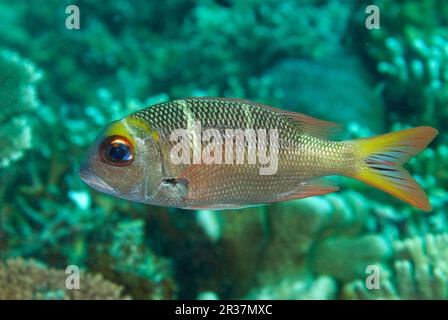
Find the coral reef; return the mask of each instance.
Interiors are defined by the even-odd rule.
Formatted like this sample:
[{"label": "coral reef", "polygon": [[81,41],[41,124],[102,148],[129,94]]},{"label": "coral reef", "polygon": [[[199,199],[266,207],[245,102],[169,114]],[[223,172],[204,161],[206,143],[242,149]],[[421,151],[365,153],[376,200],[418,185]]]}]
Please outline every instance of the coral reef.
[{"label": "coral reef", "polygon": [[108,299],[112,300],[121,299],[130,299],[122,294],[123,288],[118,285],[106,280],[102,276],[81,272],[80,275],[79,289],[67,289],[66,284],[67,275],[65,271],[47,267],[33,260],[13,259],[0,263],[0,300],[12,299],[31,300],[101,300]]},{"label": "coral reef", "polygon": [[322,276],[314,278],[307,276],[300,276],[296,277],[284,277],[278,282],[270,286],[266,286],[259,288],[255,288],[248,294],[247,299],[274,300],[286,300],[284,299],[292,300],[314,300],[335,299],[338,290],[336,281],[332,278],[327,276]]},{"label": "coral reef", "polygon": [[[442,125],[447,121],[448,114],[445,107],[448,100],[448,71],[446,67],[448,59],[448,31],[443,27],[448,20],[448,14],[443,0],[405,1],[382,0],[375,3],[380,9],[381,15],[381,28],[377,30],[371,30],[365,31],[364,40],[369,43],[366,54],[377,63],[377,70],[383,77],[386,83],[385,94],[391,106],[395,106],[396,116],[411,121],[422,120],[427,124]],[[397,109],[407,107],[410,112],[404,113]]]},{"label": "coral reef", "polygon": [[32,146],[32,123],[30,115],[38,108],[39,102],[36,97],[36,82],[40,79],[41,74],[31,62],[25,60],[16,53],[4,50],[0,52],[0,82],[2,85],[2,90],[0,94],[0,108],[2,112],[0,116],[0,123],[1,127],[0,136],[3,146],[0,152],[0,169],[8,167],[13,162],[18,160],[23,157],[25,151]]},{"label": "coral reef", "polygon": [[[226,264],[226,276],[221,280],[225,283],[238,281],[229,294],[238,297],[268,299],[329,299],[337,295],[338,281],[349,281],[363,275],[367,265],[388,260],[391,250],[391,244],[387,237],[375,232],[382,231],[375,227],[376,219],[373,211],[382,207],[371,203],[359,193],[352,191],[346,191],[317,198],[312,198],[275,204],[265,207],[222,212],[200,211],[197,217],[197,223],[205,232],[210,241],[220,248],[222,263]],[[326,288],[322,292],[317,288]],[[221,293],[220,297],[227,298]]]},{"label": "coral reef", "polygon": [[354,239],[349,237],[339,238],[331,238],[316,246],[314,256],[312,257],[313,269],[318,274],[332,275],[336,279],[342,281],[348,281],[360,277],[365,274],[367,266],[387,259],[390,252],[390,245],[380,235],[370,234],[366,234]]},{"label": "coral reef", "polygon": [[[377,1],[381,14],[381,30],[366,30],[364,25],[366,1],[309,0],[263,1],[204,0],[132,1],[117,0],[106,5],[92,0],[77,1],[81,11],[81,30],[65,29],[65,6],[72,2],[49,0],[32,8],[23,1],[3,0],[0,6],[0,95],[0,137],[3,147],[0,152],[0,298],[17,299],[243,299],[414,299],[448,299],[447,280],[448,177],[447,173],[448,61],[447,7],[442,0]],[[76,174],[85,150],[104,125],[145,106],[175,98],[193,95],[240,97],[342,123],[347,129],[347,140],[424,124],[437,126],[441,134],[427,150],[410,161],[409,169],[428,194],[434,211],[424,214],[380,191],[351,179],[333,178],[342,190],[333,194],[265,206],[225,211],[188,211],[145,206],[103,195],[85,186]],[[81,290],[68,290],[64,288],[68,264],[81,267]],[[365,289],[366,266],[377,265],[381,271],[381,290]]]},{"label": "coral reef", "polygon": [[342,291],[344,297],[351,299],[448,299],[448,267],[447,263],[448,259],[447,255],[448,235],[447,233],[435,235],[429,234],[423,237],[416,237],[394,242],[394,257],[391,271],[385,270],[381,272],[380,284],[380,288],[375,290],[368,290],[361,279],[345,285]]},{"label": "coral reef", "polygon": [[[81,15],[81,29],[75,32],[65,29],[65,6],[71,2],[52,0],[45,5],[27,11],[27,5],[9,0],[1,4],[7,8],[1,12],[13,12],[3,19],[9,24],[8,32],[0,32],[0,41],[6,46],[15,48],[43,68],[53,70],[48,76],[48,82],[57,86],[42,88],[42,96],[48,104],[57,105],[68,103],[79,106],[96,104],[95,91],[104,87],[109,88],[119,100],[129,98],[144,100],[150,95],[166,92],[175,97],[204,93],[211,95],[247,96],[248,82],[241,82],[269,66],[272,60],[279,56],[322,57],[339,51],[351,8],[349,4],[342,6],[335,0],[318,1],[320,6],[295,1],[233,2],[229,8],[211,0],[201,1],[196,5],[190,0],[169,1],[165,4],[153,2],[149,6],[145,0],[133,1],[132,5],[120,2],[106,6],[90,0],[84,0],[77,3],[81,10],[89,13],[88,18]],[[36,39],[33,35],[36,21],[45,26],[52,26],[52,32]]]},{"label": "coral reef", "polygon": [[105,245],[99,244],[91,260],[96,262],[90,266],[90,270],[97,270],[111,279],[118,281],[125,287],[125,291],[130,294],[133,298],[140,299],[172,299],[176,297],[176,285],[172,277],[172,273],[170,264],[167,260],[157,256],[145,245],[144,220],[133,220],[131,221],[120,221],[113,230],[113,234],[108,236],[106,239],[112,239]]}]

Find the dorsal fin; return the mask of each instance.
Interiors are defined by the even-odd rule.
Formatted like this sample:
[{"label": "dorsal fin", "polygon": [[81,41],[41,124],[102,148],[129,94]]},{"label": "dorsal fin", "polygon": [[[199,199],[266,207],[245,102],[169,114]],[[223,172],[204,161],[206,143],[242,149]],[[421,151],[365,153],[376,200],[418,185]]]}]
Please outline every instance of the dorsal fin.
[{"label": "dorsal fin", "polygon": [[242,99],[236,98],[226,98],[204,97],[190,97],[185,100],[218,100],[239,103],[244,104],[250,106],[255,106],[269,109],[275,112],[280,113],[286,116],[298,124],[300,128],[310,135],[321,138],[327,138],[332,137],[339,136],[343,130],[341,125],[333,122],[322,120],[303,114],[290,111],[283,110],[278,108],[263,104]]},{"label": "dorsal fin", "polygon": [[334,137],[340,135],[342,131],[342,126],[336,123],[319,119],[299,113],[285,111],[280,109],[275,109],[279,112],[284,114],[293,120],[307,133],[313,136],[321,138],[325,138]]}]

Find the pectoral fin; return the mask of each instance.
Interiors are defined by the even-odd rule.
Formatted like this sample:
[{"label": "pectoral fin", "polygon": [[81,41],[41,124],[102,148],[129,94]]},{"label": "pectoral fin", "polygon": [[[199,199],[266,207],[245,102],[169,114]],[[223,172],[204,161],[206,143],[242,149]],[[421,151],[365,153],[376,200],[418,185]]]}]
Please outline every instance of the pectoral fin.
[{"label": "pectoral fin", "polygon": [[156,193],[156,198],[163,201],[173,204],[179,203],[187,197],[188,191],[188,182],[184,180],[180,180],[175,178],[169,178],[163,180],[160,184]]}]

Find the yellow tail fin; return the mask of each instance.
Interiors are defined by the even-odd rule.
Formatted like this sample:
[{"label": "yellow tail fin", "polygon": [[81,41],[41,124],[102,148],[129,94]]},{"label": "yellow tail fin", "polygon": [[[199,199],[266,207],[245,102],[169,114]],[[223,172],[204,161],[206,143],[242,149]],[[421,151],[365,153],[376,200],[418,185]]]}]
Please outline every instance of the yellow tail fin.
[{"label": "yellow tail fin", "polygon": [[357,172],[353,177],[391,194],[400,199],[411,204],[420,209],[427,211],[431,210],[431,206],[425,193],[417,183],[401,165],[405,163],[411,157],[417,154],[424,149],[434,138],[438,134],[437,130],[431,127],[422,126],[382,135],[370,138],[354,140],[357,151],[363,162]]}]

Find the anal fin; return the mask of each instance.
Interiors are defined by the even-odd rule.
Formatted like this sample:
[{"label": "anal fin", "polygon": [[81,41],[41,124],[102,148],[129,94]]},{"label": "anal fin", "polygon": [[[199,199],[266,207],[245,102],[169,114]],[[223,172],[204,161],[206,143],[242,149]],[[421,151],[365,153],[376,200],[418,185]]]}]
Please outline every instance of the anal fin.
[{"label": "anal fin", "polygon": [[317,178],[319,179],[314,179],[305,181],[300,183],[297,189],[290,191],[292,192],[285,193],[278,195],[273,199],[268,202],[290,201],[289,200],[301,199],[309,197],[323,195],[338,191],[339,187],[332,182],[321,178]]}]

